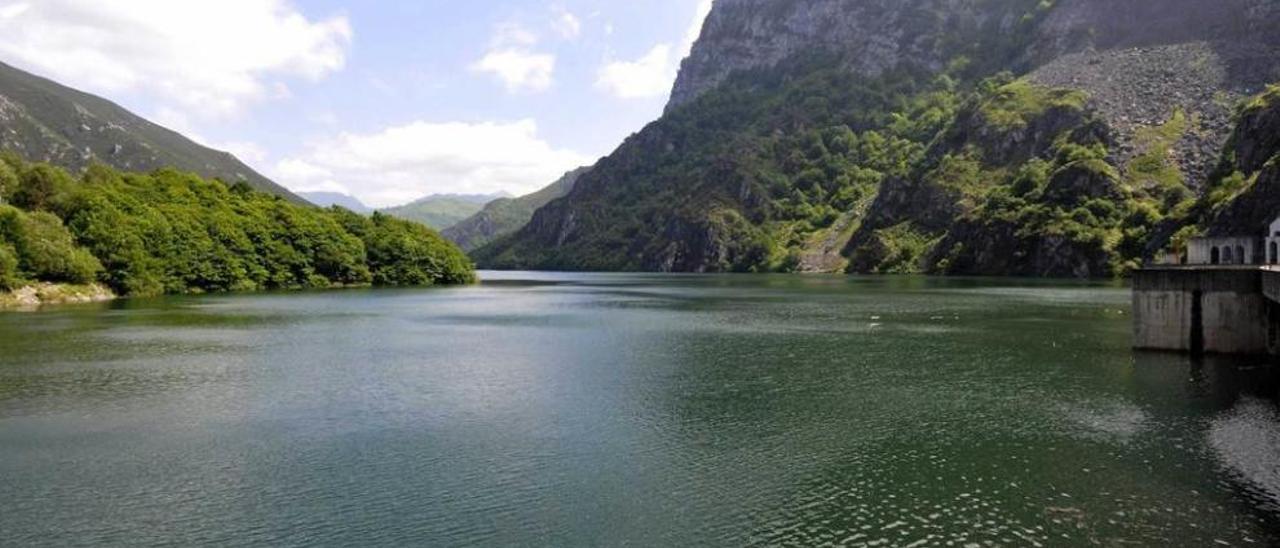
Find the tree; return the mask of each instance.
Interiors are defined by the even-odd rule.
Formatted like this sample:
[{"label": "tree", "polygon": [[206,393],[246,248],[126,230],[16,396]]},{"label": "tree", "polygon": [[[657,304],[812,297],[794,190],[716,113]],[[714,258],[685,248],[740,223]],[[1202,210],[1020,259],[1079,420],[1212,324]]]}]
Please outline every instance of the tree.
[{"label": "tree", "polygon": [[13,246],[4,242],[0,242],[0,290],[5,290],[12,289],[17,286],[19,282],[17,253]]},{"label": "tree", "polygon": [[76,246],[72,236],[59,218],[48,212],[25,213],[9,206],[0,206],[0,238],[12,243],[18,259],[18,269],[29,277],[44,281],[79,283],[91,283],[102,269],[102,264],[86,250]]},{"label": "tree", "polygon": [[17,174],[13,167],[6,162],[0,161],[0,204],[4,204],[10,202],[18,187],[19,181]]},{"label": "tree", "polygon": [[12,202],[19,207],[31,211],[48,210],[67,195],[74,182],[67,172],[46,164],[36,164],[31,166],[23,172],[20,178],[17,190],[13,195]]}]

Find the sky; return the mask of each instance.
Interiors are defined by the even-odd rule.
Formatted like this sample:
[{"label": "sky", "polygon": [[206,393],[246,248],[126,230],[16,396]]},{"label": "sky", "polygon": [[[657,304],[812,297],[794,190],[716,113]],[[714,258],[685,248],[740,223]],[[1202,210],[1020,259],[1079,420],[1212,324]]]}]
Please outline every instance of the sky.
[{"label": "sky", "polygon": [[0,0],[0,60],[75,88],[99,95],[206,145],[231,152],[257,170],[294,191],[344,191],[377,208],[397,205],[434,193],[529,193],[574,168],[591,164],[662,113],[681,59],[688,53],[711,6],[711,0],[125,0]]}]

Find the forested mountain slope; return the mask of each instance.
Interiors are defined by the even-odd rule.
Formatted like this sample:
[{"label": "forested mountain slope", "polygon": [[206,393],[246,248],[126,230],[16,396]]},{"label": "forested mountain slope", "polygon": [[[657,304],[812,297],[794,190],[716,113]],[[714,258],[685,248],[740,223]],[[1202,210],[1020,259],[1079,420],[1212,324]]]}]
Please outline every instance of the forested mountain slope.
[{"label": "forested mountain slope", "polygon": [[535,211],[555,199],[562,197],[571,191],[578,178],[590,168],[580,168],[566,174],[558,180],[538,191],[524,196],[512,198],[501,198],[488,203],[481,211],[467,218],[442,231],[444,236],[468,251],[481,247],[497,238],[514,232],[528,223]]},{"label": "forested mountain slope", "polygon": [[525,228],[474,253],[483,265],[496,267],[684,271],[809,271],[910,272],[1096,277],[1122,274],[1162,247],[1210,227],[1216,210],[1253,185],[1247,174],[1234,183],[1222,153],[1241,118],[1240,105],[1280,78],[1280,3],[1275,0],[1057,0],[718,0],[675,85],[669,110],[581,178],[571,193],[539,210]]}]

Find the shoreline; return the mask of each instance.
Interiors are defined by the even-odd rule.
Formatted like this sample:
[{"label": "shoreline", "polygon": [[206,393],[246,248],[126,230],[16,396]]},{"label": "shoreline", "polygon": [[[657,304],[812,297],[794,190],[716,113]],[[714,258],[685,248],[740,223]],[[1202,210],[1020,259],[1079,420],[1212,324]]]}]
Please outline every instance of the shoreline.
[{"label": "shoreline", "polygon": [[33,311],[49,305],[84,304],[110,301],[120,298],[105,286],[97,283],[84,285],[48,283],[43,282],[26,285],[0,294],[0,311]]}]

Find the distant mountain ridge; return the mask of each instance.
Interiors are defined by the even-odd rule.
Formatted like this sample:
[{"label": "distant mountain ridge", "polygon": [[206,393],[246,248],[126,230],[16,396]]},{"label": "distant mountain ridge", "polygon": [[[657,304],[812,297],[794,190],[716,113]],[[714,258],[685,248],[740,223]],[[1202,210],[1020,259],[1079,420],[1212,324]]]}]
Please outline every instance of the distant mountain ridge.
[{"label": "distant mountain ridge", "polygon": [[569,193],[580,176],[590,170],[588,166],[570,172],[551,184],[531,194],[515,198],[500,198],[489,203],[479,212],[441,232],[444,236],[457,244],[465,251],[470,251],[480,248],[497,238],[514,232],[528,223],[535,211],[552,201]]},{"label": "distant mountain ridge", "polygon": [[341,192],[301,192],[297,194],[312,204],[322,207],[339,206],[356,213],[365,214],[372,213],[374,210],[360,201],[358,198]]},{"label": "distant mountain ridge", "polygon": [[479,212],[486,204],[495,200],[510,197],[509,193],[501,192],[492,194],[438,194],[430,195],[407,204],[379,210],[383,213],[400,218],[421,223],[438,230],[443,230]]},{"label": "distant mountain ridge", "polygon": [[96,161],[124,171],[150,171],[163,167],[173,167],[229,182],[243,181],[258,190],[278,195],[299,203],[304,200],[251,168],[229,153],[205,147],[173,131],[151,122],[106,99],[76,90],[0,62],[0,149],[11,150],[31,161],[46,162],[78,172]]}]

